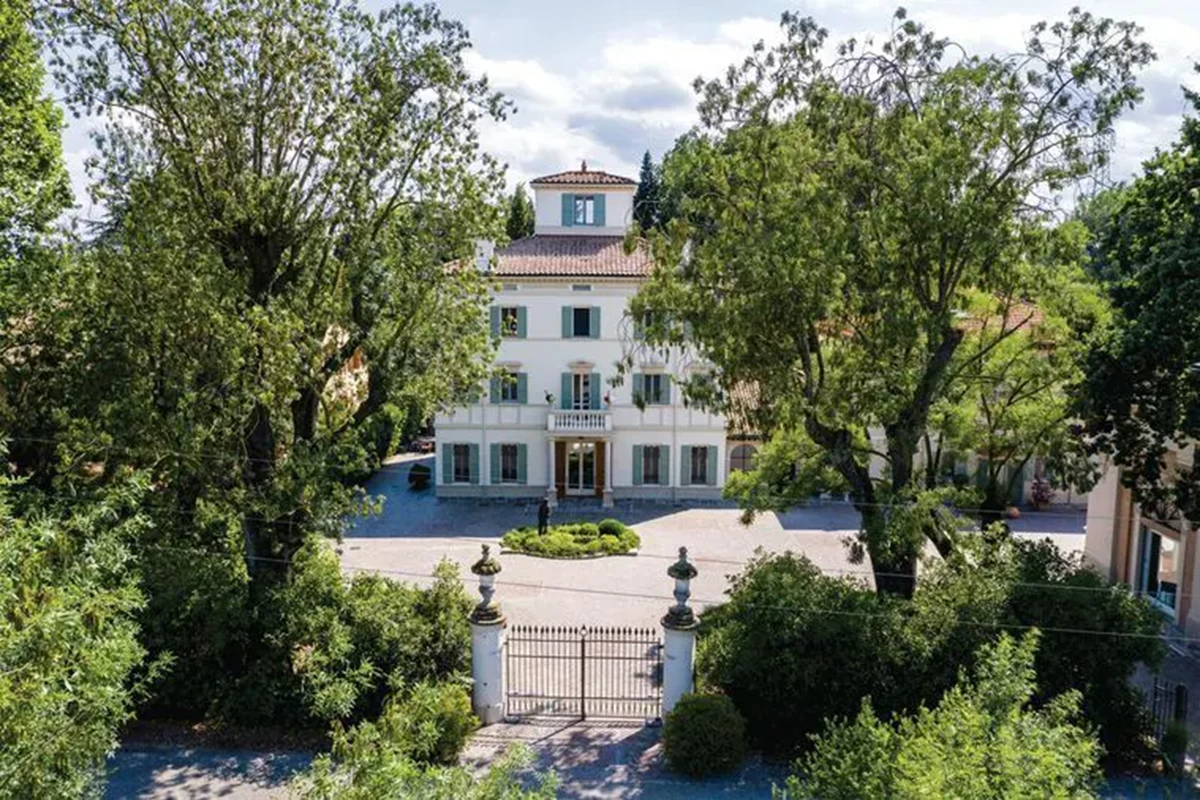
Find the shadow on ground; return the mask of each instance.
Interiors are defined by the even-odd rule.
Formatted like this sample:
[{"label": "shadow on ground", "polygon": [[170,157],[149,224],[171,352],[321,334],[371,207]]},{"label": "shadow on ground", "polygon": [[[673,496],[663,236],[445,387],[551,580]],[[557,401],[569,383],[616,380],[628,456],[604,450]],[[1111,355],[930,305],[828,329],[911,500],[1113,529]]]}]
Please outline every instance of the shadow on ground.
[{"label": "shadow on ground", "polygon": [[311,754],[295,752],[280,753],[200,748],[157,747],[143,745],[135,748],[121,748],[109,761],[105,798],[145,798],[153,800],[208,800],[218,798],[235,798],[239,800],[262,800],[286,797],[286,784],[297,772],[306,768],[312,759]]}]

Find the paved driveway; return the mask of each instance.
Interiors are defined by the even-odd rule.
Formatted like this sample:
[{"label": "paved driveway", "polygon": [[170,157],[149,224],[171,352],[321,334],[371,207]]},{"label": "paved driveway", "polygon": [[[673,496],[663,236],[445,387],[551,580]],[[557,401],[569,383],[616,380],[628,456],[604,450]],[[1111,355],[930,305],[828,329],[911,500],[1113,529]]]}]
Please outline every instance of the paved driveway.
[{"label": "paved driveway", "polygon": [[[857,530],[858,515],[842,503],[798,509],[782,514],[762,514],[749,526],[740,523],[740,512],[734,507],[681,508],[665,504],[625,502],[610,510],[584,505],[559,506],[552,521],[615,517],[633,526],[643,541],[640,555],[576,561],[550,560],[505,553],[496,593],[512,623],[655,626],[671,602],[672,581],[665,573],[681,546],[686,546],[700,573],[692,585],[694,605],[699,608],[721,600],[729,574],[738,572],[758,547],[771,552],[790,551],[802,553],[827,572],[870,578],[869,566],[850,564],[843,541]],[[435,499],[432,489],[412,493],[407,486],[408,462],[386,466],[367,485],[369,493],[384,497],[383,515],[356,521],[342,546],[342,562],[347,569],[381,570],[403,580],[423,582],[443,557],[458,563],[470,585],[474,583],[466,569],[479,557],[481,543],[491,543],[496,553],[500,536],[514,526],[536,523],[536,504]],[[1082,549],[1083,512],[1031,514],[1013,524],[1021,535],[1051,535],[1064,549]]]}]

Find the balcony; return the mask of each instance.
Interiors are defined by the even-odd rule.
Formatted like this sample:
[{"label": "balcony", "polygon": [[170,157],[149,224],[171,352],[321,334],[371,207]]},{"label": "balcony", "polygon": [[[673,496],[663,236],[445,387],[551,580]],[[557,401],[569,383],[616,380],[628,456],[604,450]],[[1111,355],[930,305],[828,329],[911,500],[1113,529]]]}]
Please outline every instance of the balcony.
[{"label": "balcony", "polygon": [[612,432],[612,412],[604,410],[551,410],[548,415],[547,430],[553,433],[590,434]]}]

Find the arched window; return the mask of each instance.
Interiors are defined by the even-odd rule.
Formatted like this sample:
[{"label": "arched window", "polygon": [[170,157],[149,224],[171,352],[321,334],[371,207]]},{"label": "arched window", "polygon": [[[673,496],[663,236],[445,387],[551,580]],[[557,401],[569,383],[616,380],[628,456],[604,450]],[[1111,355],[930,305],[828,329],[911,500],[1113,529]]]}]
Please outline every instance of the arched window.
[{"label": "arched window", "polygon": [[732,448],[730,455],[730,472],[739,471],[751,471],[754,467],[754,462],[757,452],[755,446],[748,444],[739,444]]}]

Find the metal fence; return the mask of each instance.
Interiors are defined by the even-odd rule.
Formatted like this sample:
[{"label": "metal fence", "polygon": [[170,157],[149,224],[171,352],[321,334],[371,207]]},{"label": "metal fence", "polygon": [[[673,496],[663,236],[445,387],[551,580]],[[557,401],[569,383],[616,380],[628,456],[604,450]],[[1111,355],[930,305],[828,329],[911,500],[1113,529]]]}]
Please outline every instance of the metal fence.
[{"label": "metal fence", "polygon": [[1151,710],[1154,734],[1157,741],[1161,742],[1166,731],[1168,724],[1173,720],[1186,721],[1188,709],[1188,691],[1186,685],[1178,684],[1173,686],[1155,678],[1151,695]]},{"label": "metal fence", "polygon": [[517,625],[509,629],[505,643],[506,715],[511,718],[566,717],[574,719],[615,718],[656,720],[661,714],[662,643],[655,629],[534,626]]}]

